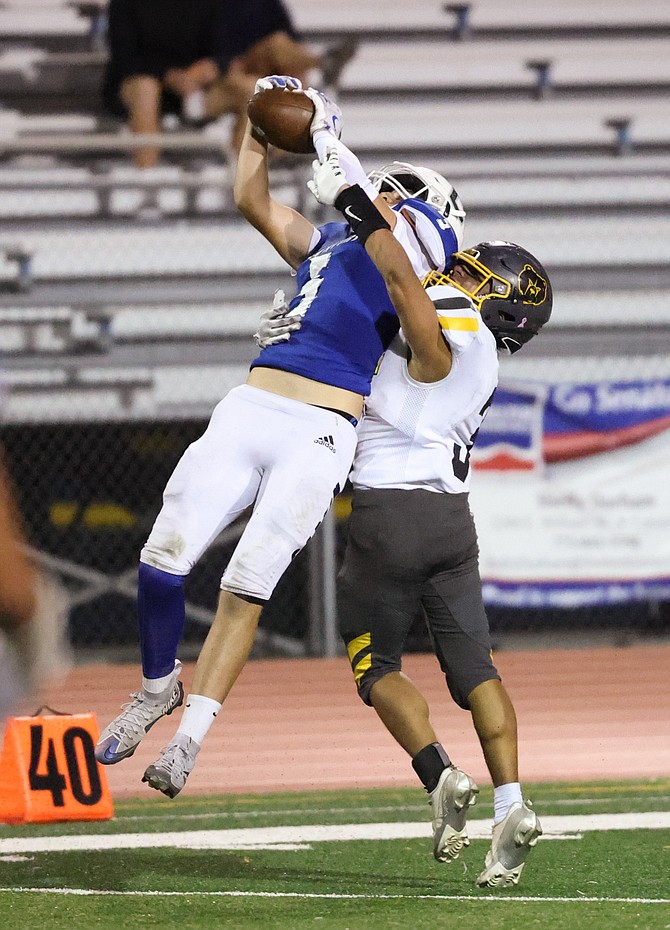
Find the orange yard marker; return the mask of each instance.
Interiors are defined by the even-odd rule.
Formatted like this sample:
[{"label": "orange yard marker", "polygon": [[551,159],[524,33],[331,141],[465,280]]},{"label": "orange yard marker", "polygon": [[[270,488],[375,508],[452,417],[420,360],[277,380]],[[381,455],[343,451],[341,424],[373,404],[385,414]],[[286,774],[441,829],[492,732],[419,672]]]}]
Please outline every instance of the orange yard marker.
[{"label": "orange yard marker", "polygon": [[94,713],[62,714],[42,707],[34,716],[10,717],[6,722],[5,734],[0,761],[0,822],[12,823],[110,819],[113,815],[113,805],[105,773],[94,758],[94,747],[98,737],[97,723]]}]

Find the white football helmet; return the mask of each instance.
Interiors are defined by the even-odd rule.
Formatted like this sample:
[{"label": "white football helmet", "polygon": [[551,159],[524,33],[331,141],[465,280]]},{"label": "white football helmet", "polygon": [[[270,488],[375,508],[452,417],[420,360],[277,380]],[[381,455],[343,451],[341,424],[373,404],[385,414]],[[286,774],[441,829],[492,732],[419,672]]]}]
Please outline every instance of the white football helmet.
[{"label": "white football helmet", "polygon": [[458,194],[451,184],[442,176],[431,169],[400,162],[393,162],[370,172],[368,178],[378,192],[394,191],[400,195],[402,199],[415,198],[422,200],[437,209],[440,214],[448,219],[461,242],[466,213]]}]

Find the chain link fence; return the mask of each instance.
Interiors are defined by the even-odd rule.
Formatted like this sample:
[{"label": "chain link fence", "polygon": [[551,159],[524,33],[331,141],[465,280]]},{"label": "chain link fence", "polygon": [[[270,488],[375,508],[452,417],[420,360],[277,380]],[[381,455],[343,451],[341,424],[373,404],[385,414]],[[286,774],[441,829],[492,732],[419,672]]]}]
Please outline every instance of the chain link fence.
[{"label": "chain link fence", "polygon": [[[5,451],[23,514],[30,543],[43,566],[55,572],[65,584],[71,596],[71,639],[75,648],[116,650],[119,655],[137,643],[135,600],[138,555],[160,507],[163,487],[186,446],[203,432],[206,422],[58,425],[7,428],[2,432]],[[299,653],[309,651],[309,577],[310,553],[307,549],[294,560],[261,618],[260,649]],[[196,649],[203,640],[215,609],[219,580],[246,521],[241,517],[212,546],[188,578],[185,650]]]},{"label": "chain link fence", "polygon": [[[24,425],[4,428],[3,441],[9,469],[15,483],[30,542],[43,566],[55,572],[65,585],[71,599],[70,638],[77,652],[115,658],[133,658],[137,655],[136,578],[138,555],[160,507],[163,487],[186,446],[204,431],[205,420],[168,422]],[[256,655],[332,654],[340,649],[329,612],[334,573],[341,561],[346,541],[348,501],[346,490],[334,506],[332,552],[328,544],[328,522],[292,563],[261,616]],[[576,637],[606,631],[619,642],[667,631],[670,618],[665,603],[643,602],[577,609],[488,607],[495,644],[561,634]],[[213,616],[220,578],[246,522],[244,516],[224,532],[197,565],[187,580],[187,618],[182,655],[196,656]],[[431,647],[419,614],[408,643],[409,650],[424,651]]]}]

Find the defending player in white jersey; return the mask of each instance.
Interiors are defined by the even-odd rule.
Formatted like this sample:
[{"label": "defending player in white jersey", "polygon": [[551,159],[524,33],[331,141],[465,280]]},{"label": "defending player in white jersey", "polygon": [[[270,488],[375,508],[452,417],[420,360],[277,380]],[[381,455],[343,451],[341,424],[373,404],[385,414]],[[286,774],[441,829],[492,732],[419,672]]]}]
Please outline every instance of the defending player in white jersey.
[{"label": "defending player in white jersey", "polygon": [[[163,506],[140,556],[138,608],[143,675],[142,687],[101,735],[95,758],[110,765],[132,755],[150,726],[182,704],[181,665],[176,658],[185,620],[183,580],[218,534],[252,504],[254,510],[221,580],[218,610],[200,655],[177,734],[145,773],[143,780],[172,798],[183,788],[207,732],[248,657],[261,610],[292,558],[310,539],[349,473],[357,438],[356,427],[377,361],[400,327],[383,279],[348,223],[330,223],[320,228],[270,195],[267,145],[255,136],[249,124],[237,163],[235,198],[240,210],[297,273],[297,294],[290,303],[288,327],[303,324],[287,343],[263,349],[253,363],[245,384],[231,390],[216,408],[204,435],[187,449],[165,488]],[[389,228],[418,276],[443,267],[459,241],[464,213],[452,186],[437,174],[405,165],[387,172],[396,177],[391,190],[381,192],[367,179],[357,159],[338,140],[333,124],[341,125],[341,114],[322,94],[310,90],[316,109],[311,129],[317,151],[328,144],[342,154],[350,181],[363,183],[367,202],[377,201],[370,232],[377,221]],[[301,86],[292,77],[263,78],[261,86],[280,86],[289,94]]]},{"label": "defending player in white jersey", "polygon": [[[553,295],[545,270],[529,252],[509,242],[487,242],[455,254],[445,274],[429,274],[424,291],[390,233],[380,227],[366,239],[366,249],[383,276],[403,328],[383,357],[368,400],[351,477],[354,487],[347,548],[338,587],[340,625],[361,699],[373,706],[385,726],[412,758],[412,765],[429,794],[433,815],[434,855],[438,861],[452,861],[468,843],[466,817],[479,789],[469,776],[454,766],[431,726],[426,700],[400,669],[405,640],[420,609],[427,619],[435,651],[455,703],[470,711],[494,785],[494,824],[492,844],[477,883],[482,886],[515,885],[541,830],[536,814],[522,796],[518,776],[516,716],[493,663],[488,625],[481,592],[476,531],[468,504],[469,454],[498,382],[497,349],[514,352],[537,333],[550,316]],[[356,187],[347,187],[334,150],[316,170],[311,188],[320,201],[357,214],[363,224],[374,207]]]},{"label": "defending player in white jersey", "polygon": [[414,379],[408,358],[411,350],[403,330],[398,334],[384,355],[365,406],[351,478],[357,488],[427,488],[434,491],[459,494],[469,490],[469,450],[491,402],[498,378],[497,347],[491,331],[483,325],[478,311],[469,298],[452,286],[438,285],[429,288],[427,293],[436,310],[443,337],[451,352],[451,367],[448,387],[443,379],[427,383]]}]

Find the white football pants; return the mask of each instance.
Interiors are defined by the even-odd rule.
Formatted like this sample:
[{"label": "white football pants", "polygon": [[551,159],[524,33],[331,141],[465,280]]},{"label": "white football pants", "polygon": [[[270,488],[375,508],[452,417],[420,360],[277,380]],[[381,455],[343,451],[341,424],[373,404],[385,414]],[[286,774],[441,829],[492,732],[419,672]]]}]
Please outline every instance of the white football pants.
[{"label": "white football pants", "polygon": [[255,502],[253,512],[220,582],[223,590],[267,600],[294,556],[303,548],[322,520],[335,494],[344,487],[353,459],[357,438],[356,428],[341,415],[244,384],[231,390],[215,409],[205,433],[186,450],[165,487],[163,505],[141,554],[141,561],[172,574],[187,575],[207,548],[247,507]]}]

